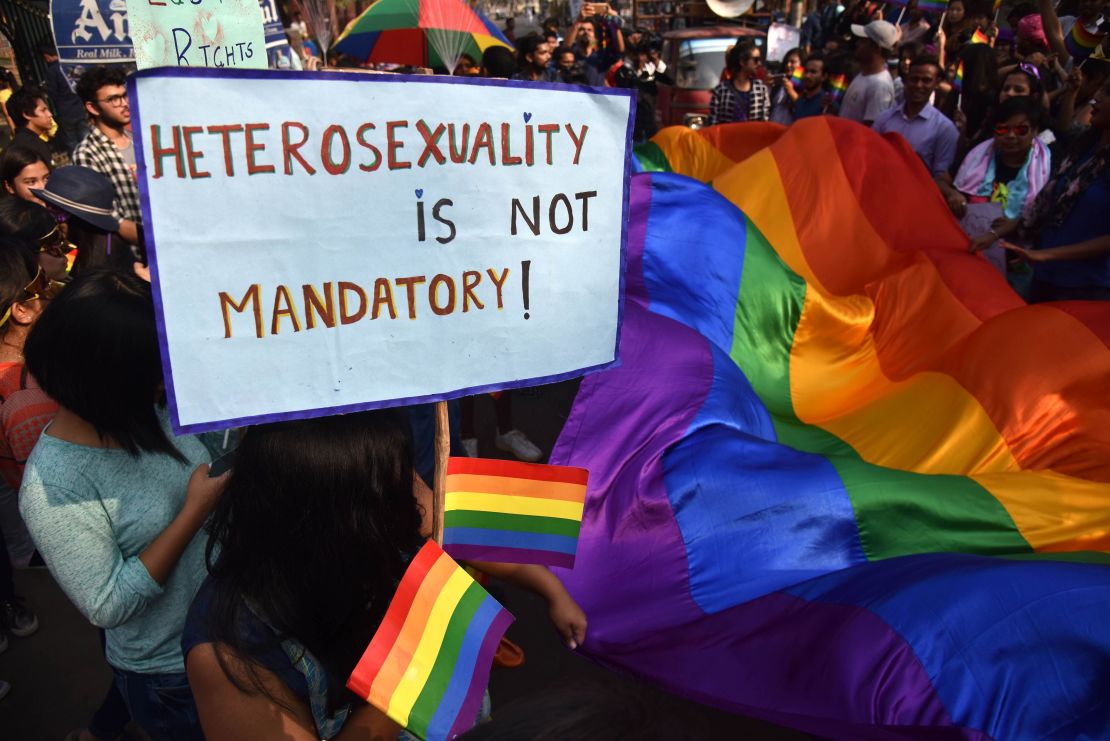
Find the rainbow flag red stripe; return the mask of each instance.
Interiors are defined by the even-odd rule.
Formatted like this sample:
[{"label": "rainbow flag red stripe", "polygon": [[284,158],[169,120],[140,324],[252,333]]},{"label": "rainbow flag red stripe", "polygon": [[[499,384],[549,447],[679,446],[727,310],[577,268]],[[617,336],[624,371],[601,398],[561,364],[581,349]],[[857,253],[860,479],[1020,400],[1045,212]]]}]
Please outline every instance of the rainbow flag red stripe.
[{"label": "rainbow flag red stripe", "polygon": [[488,679],[493,656],[503,634],[514,618],[433,541],[428,541],[413,560],[402,579],[379,628],[347,682],[348,687],[412,733],[428,741],[450,739],[474,726]]},{"label": "rainbow flag red stripe", "polygon": [[1070,55],[1077,61],[1085,60],[1104,39],[1105,34],[1095,33],[1090,32],[1081,21],[1076,20],[1070,32],[1065,38],[1065,45]]},{"label": "rainbow flag red stripe", "polygon": [[464,560],[535,564],[573,567],[588,481],[588,471],[580,468],[472,458],[451,458],[448,462],[444,520],[444,548],[453,557]]}]

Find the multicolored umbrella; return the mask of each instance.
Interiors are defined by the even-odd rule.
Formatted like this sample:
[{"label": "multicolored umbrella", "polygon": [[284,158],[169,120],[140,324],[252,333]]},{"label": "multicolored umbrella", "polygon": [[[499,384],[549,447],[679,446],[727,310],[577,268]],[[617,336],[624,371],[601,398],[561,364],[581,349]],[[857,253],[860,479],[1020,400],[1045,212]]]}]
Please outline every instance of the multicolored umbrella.
[{"label": "multicolored umbrella", "polygon": [[402,64],[430,67],[442,67],[452,72],[464,53],[479,62],[484,51],[491,46],[501,45],[511,50],[512,46],[495,25],[463,0],[378,0],[345,27],[335,46],[337,51],[372,62]]}]

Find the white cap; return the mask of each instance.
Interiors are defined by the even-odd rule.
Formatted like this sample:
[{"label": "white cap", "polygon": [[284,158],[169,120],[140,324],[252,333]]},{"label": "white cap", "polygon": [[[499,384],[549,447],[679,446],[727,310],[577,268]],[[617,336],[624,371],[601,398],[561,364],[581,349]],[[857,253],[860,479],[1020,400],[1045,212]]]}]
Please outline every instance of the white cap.
[{"label": "white cap", "polygon": [[889,22],[882,20],[875,20],[865,26],[851,24],[851,31],[855,36],[867,38],[886,50],[892,50],[898,41],[899,33],[897,28]]}]

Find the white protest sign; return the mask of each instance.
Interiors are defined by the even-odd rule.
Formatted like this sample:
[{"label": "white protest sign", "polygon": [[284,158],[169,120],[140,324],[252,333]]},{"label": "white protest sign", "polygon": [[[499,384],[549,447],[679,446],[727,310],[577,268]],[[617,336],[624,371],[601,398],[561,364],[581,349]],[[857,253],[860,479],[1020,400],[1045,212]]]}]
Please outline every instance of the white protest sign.
[{"label": "white protest sign", "polygon": [[434,77],[167,68],[139,72],[130,80],[141,188],[172,419],[178,432],[455,397],[468,393],[551,382],[608,366],[616,360],[627,218],[633,100],[627,91]]},{"label": "white protest sign", "polygon": [[265,68],[268,62],[262,11],[257,0],[126,0],[128,25],[134,49],[136,63],[139,69],[167,66]]},{"label": "white protest sign", "polygon": [[787,52],[800,46],[800,30],[792,25],[779,23],[772,23],[768,29],[767,36],[767,46],[766,57],[768,62],[782,62]]}]

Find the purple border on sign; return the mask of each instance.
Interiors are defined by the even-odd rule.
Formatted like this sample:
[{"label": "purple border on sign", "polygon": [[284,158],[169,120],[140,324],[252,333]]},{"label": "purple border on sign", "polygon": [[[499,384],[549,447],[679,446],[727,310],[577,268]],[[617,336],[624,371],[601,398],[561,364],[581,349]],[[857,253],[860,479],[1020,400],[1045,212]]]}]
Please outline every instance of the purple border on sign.
[{"label": "purple border on sign", "polygon": [[[477,394],[559,382],[620,365],[619,349],[624,307],[632,161],[632,134],[636,111],[636,97],[631,90],[556,83],[545,83],[492,79],[479,79],[444,76],[375,74],[332,72],[304,72],[281,70],[174,67],[141,70],[131,75],[128,81],[128,94],[132,104],[133,136],[137,143],[135,150],[144,234],[152,281],[158,335],[172,426],[176,435],[227,429],[231,427],[325,416],[382,408],[436,402]],[[503,87],[540,88],[597,95],[625,96],[631,99],[625,138],[625,153],[618,297],[618,312],[613,361],[558,374],[466,388],[443,393],[250,416],[186,425],[180,424],[158,272],[155,227],[151,214],[143,140],[142,113],[136,87],[138,78],[162,78],[167,77],[206,77],[228,79],[319,80],[382,83],[453,84]]]}]

